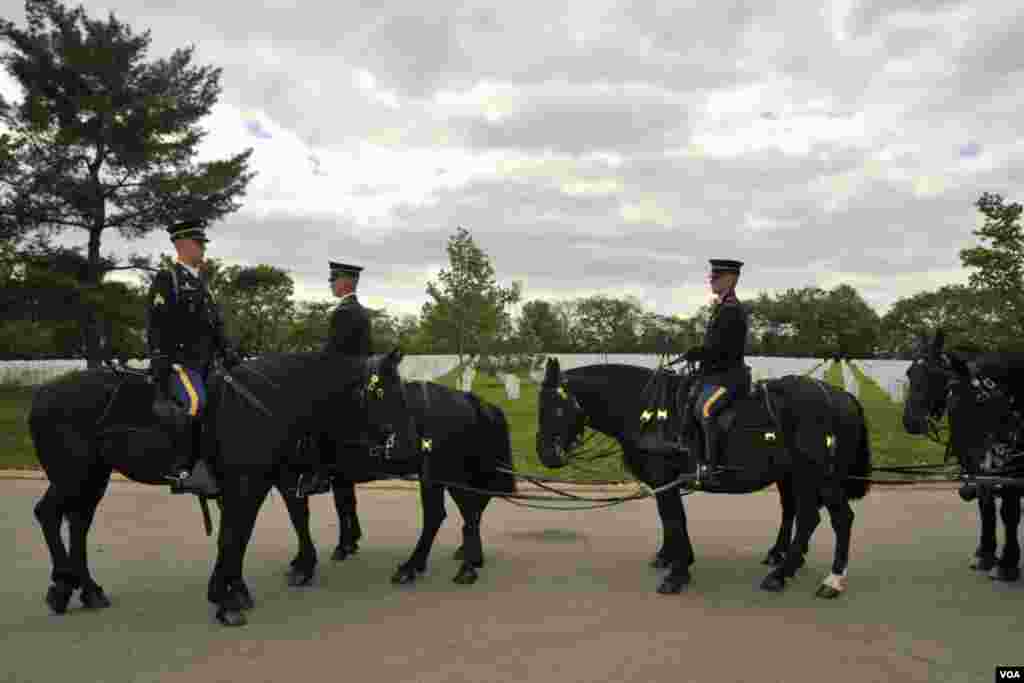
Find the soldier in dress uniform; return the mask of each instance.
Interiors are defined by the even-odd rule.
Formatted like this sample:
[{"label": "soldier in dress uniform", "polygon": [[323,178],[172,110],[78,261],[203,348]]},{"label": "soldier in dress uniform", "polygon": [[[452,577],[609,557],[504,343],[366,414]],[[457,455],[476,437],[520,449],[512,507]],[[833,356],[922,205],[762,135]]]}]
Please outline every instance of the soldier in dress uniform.
[{"label": "soldier in dress uniform", "polygon": [[720,436],[716,417],[735,399],[749,388],[749,376],[744,361],[744,350],[749,325],[747,313],[736,296],[735,289],[743,263],[735,260],[712,259],[709,280],[712,291],[717,296],[705,333],[703,345],[690,349],[683,357],[690,362],[700,361],[698,381],[702,386],[695,408],[695,415],[701,425],[705,441],[705,462],[701,469],[701,480],[715,476],[714,470],[720,465],[718,444]]},{"label": "soldier in dress uniform", "polygon": [[241,361],[226,339],[221,312],[210,293],[200,268],[208,239],[203,220],[189,220],[172,225],[167,229],[177,252],[177,260],[171,269],[161,270],[154,279],[148,298],[147,334],[151,375],[156,383],[181,405],[187,416],[184,432],[175,435],[175,459],[169,476],[172,493],[190,492],[210,496],[217,495],[218,489],[210,468],[200,457],[201,419],[207,401],[206,382],[215,353],[221,355],[226,368],[230,369]]},{"label": "soldier in dress uniform", "polygon": [[[330,317],[329,334],[325,347],[325,352],[355,356],[368,356],[372,354],[370,315],[358,301],[356,291],[362,267],[329,261],[331,292],[341,300]],[[324,493],[330,489],[330,467],[337,457],[337,445],[324,433],[319,438],[320,461],[314,468],[313,477],[300,479],[298,494],[305,495]],[[340,491],[335,490],[335,501],[340,515],[343,505],[349,505],[348,501],[339,500]]]}]

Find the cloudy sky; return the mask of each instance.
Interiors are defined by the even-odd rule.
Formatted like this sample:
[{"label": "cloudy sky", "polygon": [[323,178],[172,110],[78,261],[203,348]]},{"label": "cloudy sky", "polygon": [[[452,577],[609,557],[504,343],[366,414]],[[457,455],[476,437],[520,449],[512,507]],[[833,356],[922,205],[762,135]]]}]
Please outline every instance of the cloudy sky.
[{"label": "cloudy sky", "polygon": [[[365,303],[397,313],[418,313],[426,284],[446,262],[445,241],[461,224],[491,256],[501,282],[523,281],[525,299],[630,294],[659,313],[689,315],[707,301],[707,258],[736,258],[747,262],[739,296],[813,285],[853,284],[880,313],[897,298],[966,279],[957,250],[974,244],[978,215],[972,204],[983,190],[1017,199],[1024,174],[1024,12],[1015,3],[894,0],[750,2],[615,2],[557,0],[480,3],[342,2],[109,0],[84,4],[95,17],[113,11],[137,31],[152,29],[152,57],[194,42],[199,63],[223,66],[223,96],[204,126],[211,131],[201,157],[220,158],[253,146],[256,177],[240,211],[213,227],[210,254],[236,264],[268,263],[291,270],[301,299],[327,299],[327,259],[353,262],[367,267],[359,292]],[[128,245],[110,233],[104,244],[117,254],[170,252],[162,232]],[[0,15],[24,24],[22,2],[0,0]],[[10,97],[12,84],[4,74],[0,92]]]}]

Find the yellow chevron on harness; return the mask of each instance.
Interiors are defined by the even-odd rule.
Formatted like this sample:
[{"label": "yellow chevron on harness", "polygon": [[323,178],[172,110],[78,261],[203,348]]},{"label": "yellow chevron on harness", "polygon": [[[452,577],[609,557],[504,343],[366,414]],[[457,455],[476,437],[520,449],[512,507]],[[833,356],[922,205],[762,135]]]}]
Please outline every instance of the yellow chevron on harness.
[{"label": "yellow chevron on harness", "polygon": [[665,409],[659,409],[657,412],[657,418],[659,421],[664,420],[666,420],[668,416],[668,411]]},{"label": "yellow chevron on harness", "polygon": [[653,414],[650,410],[645,410],[641,413],[640,420],[642,422],[646,422],[650,420]]},{"label": "yellow chevron on harness", "polygon": [[705,419],[710,418],[710,411],[713,405],[720,397],[726,393],[726,389],[723,387],[719,387],[705,403],[703,409],[703,416]]},{"label": "yellow chevron on harness", "polygon": [[177,374],[189,397],[190,404],[189,409],[189,415],[193,417],[197,416],[199,407],[199,400],[198,395],[194,388],[186,371],[178,364],[171,366],[176,370]]},{"label": "yellow chevron on harness", "polygon": [[826,435],[826,440],[825,438],[826,446],[830,448],[831,448],[834,442],[834,438],[833,435],[829,434],[830,435]]},{"label": "yellow chevron on harness", "polygon": [[421,438],[421,449],[426,452],[432,451],[432,440],[427,438]]}]

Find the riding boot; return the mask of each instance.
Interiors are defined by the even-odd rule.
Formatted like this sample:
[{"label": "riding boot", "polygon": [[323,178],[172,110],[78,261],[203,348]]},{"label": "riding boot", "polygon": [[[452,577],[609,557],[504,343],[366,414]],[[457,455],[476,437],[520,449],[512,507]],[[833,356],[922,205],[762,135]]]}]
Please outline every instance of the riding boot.
[{"label": "riding boot", "polygon": [[201,459],[202,425],[198,419],[190,416],[180,436],[177,452],[178,458],[175,464],[171,486],[172,493],[190,493],[210,497],[214,497],[219,494],[219,488],[210,468],[206,462]]},{"label": "riding boot", "polygon": [[718,426],[715,418],[701,419],[701,425],[704,438],[705,451],[704,462],[701,479],[706,482],[714,482],[720,474],[719,443],[720,435]]}]

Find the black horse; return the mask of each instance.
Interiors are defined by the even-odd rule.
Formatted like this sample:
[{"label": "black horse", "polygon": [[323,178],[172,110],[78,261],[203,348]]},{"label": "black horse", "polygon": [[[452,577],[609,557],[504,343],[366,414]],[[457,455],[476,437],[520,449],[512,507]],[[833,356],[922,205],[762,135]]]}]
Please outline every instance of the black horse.
[{"label": "black horse", "polygon": [[[208,599],[218,606],[217,619],[228,626],[246,623],[242,610],[252,607],[252,599],[242,577],[243,558],[260,506],[290,453],[288,448],[303,432],[328,429],[342,417],[367,426],[401,456],[417,447],[404,405],[403,389],[397,367],[402,355],[397,351],[370,359],[314,353],[272,355],[245,362],[230,375],[215,374],[209,382],[204,451],[211,456],[222,486],[218,555],[210,581]],[[144,376],[95,369],[58,379],[40,387],[34,396],[27,421],[37,456],[51,484],[34,509],[51,555],[53,569],[46,601],[56,613],[63,613],[76,588],[85,607],[106,607],[111,605],[103,590],[90,574],[87,561],[87,534],[113,469],[140,483],[162,484],[172,456],[171,443],[154,413],[153,387]],[[70,550],[65,548],[60,532],[63,518],[68,520]]]},{"label": "black horse", "polygon": [[[848,501],[862,498],[869,489],[870,455],[867,427],[862,407],[853,395],[809,377],[789,376],[755,384],[755,395],[740,399],[720,417],[727,432],[722,454],[728,469],[715,487],[702,489],[712,493],[749,493],[777,483],[784,503],[783,528],[765,563],[781,561],[762,582],[762,589],[779,591],[803,563],[808,542],[820,519],[819,508],[826,505],[836,537],[835,555],[831,573],[817,590],[817,596],[834,598],[845,589],[851,529],[854,515]],[[548,359],[539,405],[538,456],[547,467],[558,468],[566,465],[586,425],[616,439],[622,448],[625,467],[637,478],[652,487],[663,487],[696,470],[697,444],[685,433],[689,448],[661,452],[648,448],[641,420],[650,417],[648,398],[656,373],[646,368],[623,365],[593,365],[560,372],[557,359]],[[681,498],[676,489],[665,490],[655,496],[664,531],[664,541],[658,555],[666,560],[670,571],[658,588],[658,593],[678,593],[690,580],[689,566],[695,561]],[[686,418],[680,416],[692,383],[691,375],[682,375],[676,381],[658,414],[669,422],[682,423]],[[790,537],[794,515],[797,529],[791,542]]]},{"label": "black horse", "polygon": [[[1015,581],[1020,577],[1018,529],[1021,517],[1021,489],[1024,485],[1024,418],[1024,353],[995,353],[965,354],[944,350],[944,332],[938,329],[931,344],[927,344],[907,370],[909,386],[904,405],[903,423],[906,431],[914,435],[927,434],[945,412],[949,422],[949,450],[965,474],[984,475],[1007,470],[1021,480],[1020,487],[969,484],[961,489],[961,496],[968,501],[977,494],[981,525],[980,540],[970,567],[980,571],[989,571],[992,578],[1004,581]],[[1005,529],[1005,541],[1002,555],[997,557],[996,518],[996,500],[1002,498],[1000,513]]]},{"label": "black horse", "polygon": [[[392,577],[392,583],[410,584],[424,571],[436,535],[446,517],[443,492],[447,489],[458,507],[463,520],[463,542],[454,556],[463,562],[453,580],[460,584],[474,584],[484,563],[480,525],[482,514],[493,496],[483,493],[510,494],[516,491],[515,478],[509,473],[513,466],[508,424],[502,409],[471,394],[430,382],[405,382],[407,408],[415,423],[421,445],[419,457],[407,460],[385,459],[373,453],[350,451],[339,458],[333,485],[340,493],[339,516],[340,540],[333,559],[345,559],[357,549],[361,531],[355,508],[354,484],[393,476],[418,475],[423,521],[421,535],[410,557],[397,568]],[[299,549],[288,573],[288,583],[293,586],[307,585],[313,578],[317,561],[317,553],[310,534],[308,499],[295,496],[291,487],[284,497],[299,543]]]}]

